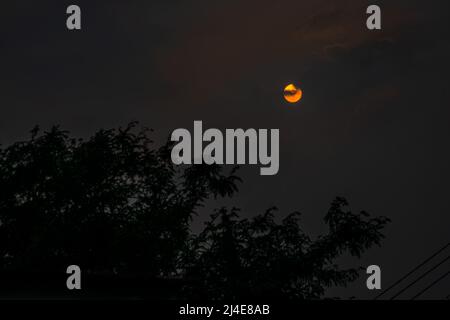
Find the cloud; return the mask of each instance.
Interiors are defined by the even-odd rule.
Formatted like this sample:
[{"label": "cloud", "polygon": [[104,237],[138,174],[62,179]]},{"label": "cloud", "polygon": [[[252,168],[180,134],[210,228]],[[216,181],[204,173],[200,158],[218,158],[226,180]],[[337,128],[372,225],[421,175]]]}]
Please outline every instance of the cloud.
[{"label": "cloud", "polygon": [[[316,1],[288,1],[228,1],[220,3],[202,2],[202,14],[182,18],[183,26],[173,34],[173,42],[159,50],[158,58],[161,76],[184,96],[201,103],[206,103],[212,98],[243,79],[259,79],[264,70],[274,77],[281,77],[283,72],[287,77],[294,73],[298,75],[327,59],[336,58],[340,48],[346,52],[367,46],[367,43],[382,43],[381,41],[398,37],[412,24],[417,20],[416,13],[405,11],[403,6],[393,4],[385,5],[385,30],[380,33],[371,33],[365,28],[366,4],[353,1],[339,1],[339,3],[324,0]],[[392,15],[397,19],[391,20]]]}]

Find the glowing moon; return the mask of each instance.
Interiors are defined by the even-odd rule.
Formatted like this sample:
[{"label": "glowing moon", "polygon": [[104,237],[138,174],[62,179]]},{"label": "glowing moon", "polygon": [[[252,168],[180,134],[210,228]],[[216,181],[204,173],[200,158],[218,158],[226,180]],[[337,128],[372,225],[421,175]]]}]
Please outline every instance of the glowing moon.
[{"label": "glowing moon", "polygon": [[294,84],[288,84],[284,89],[284,97],[287,102],[291,103],[295,103],[299,101],[302,97],[303,94],[301,89],[296,87]]}]

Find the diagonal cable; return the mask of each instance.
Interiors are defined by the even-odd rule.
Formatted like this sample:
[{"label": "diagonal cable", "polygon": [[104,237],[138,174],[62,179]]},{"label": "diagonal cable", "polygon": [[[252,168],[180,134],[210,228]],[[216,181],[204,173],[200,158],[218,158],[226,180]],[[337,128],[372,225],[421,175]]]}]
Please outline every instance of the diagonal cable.
[{"label": "diagonal cable", "polygon": [[448,247],[450,246],[450,242],[443,247],[441,248],[440,249],[425,260],[414,268],[409,272],[394,283],[382,292],[377,296],[373,299],[375,300],[377,299],[396,286],[416,271],[431,260],[438,255]]},{"label": "diagonal cable", "polygon": [[389,299],[391,300],[395,299],[397,297],[412,286],[416,283],[422,279],[427,275],[436,269],[445,262],[450,259],[450,255],[448,256],[430,269],[417,278],[412,282],[392,297]]},{"label": "diagonal cable", "polygon": [[435,285],[446,277],[450,274],[450,271],[448,271],[440,277],[434,281],[432,283],[422,290],[417,294],[415,296],[411,298],[411,300],[415,300],[416,298],[420,296],[429,289]]}]

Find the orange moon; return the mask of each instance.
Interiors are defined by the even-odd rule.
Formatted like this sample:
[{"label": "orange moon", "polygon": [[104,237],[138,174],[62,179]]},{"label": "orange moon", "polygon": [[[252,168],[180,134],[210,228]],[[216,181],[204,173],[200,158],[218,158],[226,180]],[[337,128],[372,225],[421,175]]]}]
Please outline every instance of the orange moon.
[{"label": "orange moon", "polygon": [[301,89],[296,87],[294,84],[288,84],[284,89],[284,97],[287,102],[291,103],[295,103],[299,101],[302,97],[303,94]]}]

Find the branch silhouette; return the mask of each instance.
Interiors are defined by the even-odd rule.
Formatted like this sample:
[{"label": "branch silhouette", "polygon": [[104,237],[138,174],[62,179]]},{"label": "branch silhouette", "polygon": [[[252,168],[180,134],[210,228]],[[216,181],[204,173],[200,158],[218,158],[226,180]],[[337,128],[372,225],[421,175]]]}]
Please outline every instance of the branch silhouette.
[{"label": "branch silhouette", "polygon": [[[328,233],[313,241],[300,227],[300,213],[291,213],[278,224],[275,220],[275,207],[251,219],[240,218],[240,210],[223,208],[212,214],[203,231],[197,236],[190,231],[191,220],[207,199],[234,195],[238,190],[237,185],[241,180],[236,174],[236,168],[226,175],[222,167],[213,165],[174,166],[170,160],[171,142],[157,148],[150,138],[151,130],[138,128],[135,122],[124,128],[100,130],[87,140],[71,138],[68,132],[56,126],[43,133],[38,127],[32,130],[30,139],[0,148],[0,274],[6,291],[20,282],[27,291],[30,285],[26,274],[61,274],[70,263],[80,265],[93,284],[111,282],[117,291],[131,282],[131,290],[141,294],[151,286],[168,290],[153,289],[153,297],[182,299],[186,296],[213,299],[255,297],[314,299],[322,297],[327,287],[334,285],[345,285],[357,278],[358,268],[342,270],[334,261],[346,252],[358,257],[373,245],[379,245],[383,237],[382,230],[389,219],[382,217],[371,218],[365,211],[357,214],[348,211],[348,204],[344,198],[335,198],[324,220],[329,228]],[[51,280],[43,280],[36,285],[48,286]]]}]

